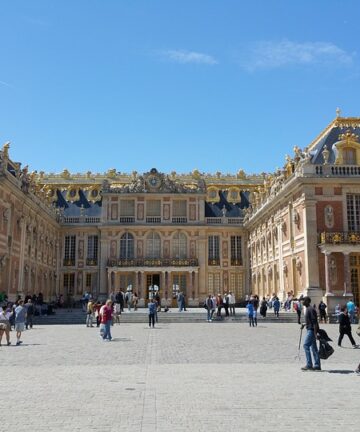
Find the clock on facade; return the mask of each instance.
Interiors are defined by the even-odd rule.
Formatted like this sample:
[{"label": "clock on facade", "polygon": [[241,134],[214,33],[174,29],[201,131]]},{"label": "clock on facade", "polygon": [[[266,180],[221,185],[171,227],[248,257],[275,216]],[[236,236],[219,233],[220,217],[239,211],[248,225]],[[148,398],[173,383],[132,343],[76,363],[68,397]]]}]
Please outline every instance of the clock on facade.
[{"label": "clock on facade", "polygon": [[149,175],[147,179],[147,181],[148,185],[152,188],[158,188],[160,186],[161,182],[160,178],[156,175]]}]

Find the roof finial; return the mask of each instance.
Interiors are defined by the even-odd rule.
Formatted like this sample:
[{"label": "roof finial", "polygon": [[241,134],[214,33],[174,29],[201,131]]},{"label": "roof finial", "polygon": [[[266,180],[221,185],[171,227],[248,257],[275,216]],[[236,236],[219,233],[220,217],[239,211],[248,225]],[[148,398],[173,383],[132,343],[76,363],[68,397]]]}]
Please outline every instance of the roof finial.
[{"label": "roof finial", "polygon": [[341,114],[341,110],[338,106],[336,109],[336,117],[340,117]]}]

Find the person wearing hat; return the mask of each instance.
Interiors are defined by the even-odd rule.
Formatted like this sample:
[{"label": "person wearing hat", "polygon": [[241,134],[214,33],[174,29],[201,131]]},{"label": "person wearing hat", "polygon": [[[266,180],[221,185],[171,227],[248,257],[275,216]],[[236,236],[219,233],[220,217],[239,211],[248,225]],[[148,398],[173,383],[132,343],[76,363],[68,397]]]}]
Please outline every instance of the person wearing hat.
[{"label": "person wearing hat", "polygon": [[311,305],[311,297],[305,296],[302,300],[303,304],[306,308],[305,317],[305,324],[307,332],[305,338],[304,345],[303,345],[306,357],[306,365],[300,369],[304,371],[320,371],[321,367],[320,358],[316,342],[318,335],[319,329],[317,313],[315,309]]}]

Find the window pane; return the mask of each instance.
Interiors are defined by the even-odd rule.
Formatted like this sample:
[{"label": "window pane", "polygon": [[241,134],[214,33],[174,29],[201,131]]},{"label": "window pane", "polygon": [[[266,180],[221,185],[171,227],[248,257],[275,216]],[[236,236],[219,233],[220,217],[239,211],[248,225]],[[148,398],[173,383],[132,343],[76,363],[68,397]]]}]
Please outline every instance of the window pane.
[{"label": "window pane", "polygon": [[155,216],[160,217],[161,215],[161,200],[148,200],[146,203],[146,214],[148,217]]},{"label": "window pane", "polygon": [[125,216],[132,217],[130,216],[135,216],[135,200],[129,200],[124,199],[120,200],[120,216],[127,217]]},{"label": "window pane", "polygon": [[176,217],[186,217],[187,215],[187,201],[185,200],[174,200],[173,203],[173,216]]}]

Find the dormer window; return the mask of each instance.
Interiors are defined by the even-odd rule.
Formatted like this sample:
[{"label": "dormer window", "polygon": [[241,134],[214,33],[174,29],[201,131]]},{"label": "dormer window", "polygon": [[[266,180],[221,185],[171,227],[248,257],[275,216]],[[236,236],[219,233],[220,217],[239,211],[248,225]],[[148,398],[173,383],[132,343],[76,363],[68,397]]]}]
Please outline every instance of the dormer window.
[{"label": "dormer window", "polygon": [[343,154],[343,164],[346,165],[356,165],[356,150],[353,148],[348,147],[344,147],[342,152]]}]

